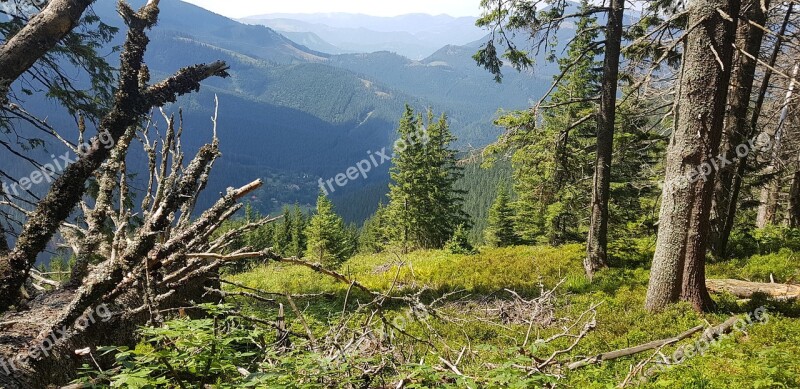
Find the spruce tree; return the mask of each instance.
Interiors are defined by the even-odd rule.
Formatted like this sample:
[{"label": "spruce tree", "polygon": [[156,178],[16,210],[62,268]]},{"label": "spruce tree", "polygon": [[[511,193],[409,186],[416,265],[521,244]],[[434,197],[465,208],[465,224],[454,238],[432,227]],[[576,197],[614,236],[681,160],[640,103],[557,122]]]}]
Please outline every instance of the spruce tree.
[{"label": "spruce tree", "polygon": [[388,233],[392,242],[400,246],[404,253],[415,248],[432,249],[442,248],[453,234],[457,226],[469,223],[462,209],[462,192],[455,189],[455,183],[461,176],[461,170],[456,164],[456,151],[448,148],[456,139],[450,132],[446,116],[434,121],[432,112],[428,112],[427,128],[424,124],[423,118],[415,116],[411,107],[407,106],[397,131],[401,138],[400,147],[396,147],[391,174],[391,180],[387,216],[389,223]]},{"label": "spruce tree", "polygon": [[314,259],[329,267],[337,267],[347,258],[347,254],[345,226],[343,220],[334,211],[332,202],[321,192],[317,201],[316,213],[311,219],[305,231],[307,242],[306,256]]},{"label": "spruce tree", "polygon": [[373,254],[382,252],[388,246],[387,233],[387,208],[381,203],[373,216],[366,220],[361,230],[359,238],[359,248],[363,253]]},{"label": "spruce tree", "polygon": [[291,241],[291,232],[292,216],[288,207],[283,207],[283,218],[274,226],[273,231],[272,246],[274,250],[282,255],[286,255],[288,253]]},{"label": "spruce tree", "polygon": [[456,140],[455,136],[450,132],[446,114],[444,114],[434,123],[433,113],[428,111],[428,136],[429,140],[425,145],[427,160],[423,167],[428,176],[427,185],[428,190],[427,194],[430,201],[428,205],[428,212],[423,213],[423,217],[427,216],[427,223],[422,226],[427,230],[422,235],[424,248],[439,248],[451,238],[460,225],[465,231],[469,229],[469,218],[463,210],[463,191],[456,189],[456,182],[463,177],[463,169],[457,165],[457,151],[449,147]]},{"label": "spruce tree", "polygon": [[485,239],[487,244],[494,247],[504,247],[514,245],[518,243],[518,238],[515,231],[514,221],[515,215],[510,202],[510,198],[504,184],[501,183],[497,197],[488,214],[488,224],[485,233]]},{"label": "spruce tree", "polygon": [[344,228],[342,238],[342,257],[346,259],[350,258],[358,253],[359,249],[359,236],[360,236],[358,227],[354,224],[349,224]]},{"label": "spruce tree", "polygon": [[306,217],[303,213],[299,205],[295,205],[291,212],[290,240],[287,254],[294,257],[302,258],[306,247],[305,229],[307,224]]},{"label": "spruce tree", "polygon": [[[236,248],[241,248],[245,246],[260,250],[270,247],[272,247],[273,237],[272,225],[268,224],[244,235],[243,242],[239,242]],[[263,216],[249,203],[245,207],[245,214],[244,219],[237,223],[231,228],[235,228],[241,226],[237,224],[243,225],[255,222]]]},{"label": "spruce tree", "polygon": [[[420,225],[420,211],[423,191],[421,177],[424,154],[423,144],[403,141],[402,148],[396,147],[392,166],[390,172],[391,182],[389,196],[390,200],[387,212],[390,226],[388,230],[391,242],[400,246],[402,252],[407,252],[415,242],[414,227]],[[409,139],[419,130],[421,119],[416,117],[411,107],[407,105],[399,124],[398,133],[401,140]]]},{"label": "spruce tree", "polygon": [[451,254],[473,255],[478,253],[470,242],[467,231],[463,225],[458,225],[452,236],[446,243],[445,247]]},{"label": "spruce tree", "polygon": [[[600,64],[596,58],[599,52],[596,44],[598,27],[595,19],[588,11],[575,26],[578,32],[567,48],[567,56],[558,61],[563,76],[542,112],[541,123],[537,123],[537,117],[529,111],[509,115],[500,119],[498,124],[514,130],[511,141],[516,150],[512,159],[514,168],[515,190],[518,196],[515,206],[517,217],[517,229],[522,239],[529,243],[546,243],[557,245],[582,239],[583,221],[587,219],[586,206],[590,202],[591,182],[585,178],[593,175],[593,159],[589,152],[595,143],[596,127],[590,119],[596,113],[596,104],[592,101],[599,93]],[[581,11],[586,11],[590,6],[584,0]]]}]

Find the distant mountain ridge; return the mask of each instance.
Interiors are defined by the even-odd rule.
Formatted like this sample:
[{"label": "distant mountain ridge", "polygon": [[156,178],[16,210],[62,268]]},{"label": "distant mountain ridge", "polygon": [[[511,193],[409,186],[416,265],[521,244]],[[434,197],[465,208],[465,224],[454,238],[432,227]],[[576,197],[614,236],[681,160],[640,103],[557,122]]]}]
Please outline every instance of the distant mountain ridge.
[{"label": "distant mountain ridge", "polygon": [[[262,213],[274,213],[284,204],[311,205],[317,196],[317,179],[331,177],[365,158],[368,152],[390,146],[395,139],[397,122],[407,102],[420,112],[430,107],[436,114],[447,113],[460,147],[480,147],[495,139],[501,130],[492,125],[498,108],[524,108],[544,91],[550,80],[528,73],[518,73],[509,69],[505,84],[495,84],[491,75],[476,66],[470,57],[476,49],[457,46],[438,47],[431,57],[415,60],[386,51],[363,54],[332,55],[297,43],[267,27],[243,24],[178,0],[160,0],[160,22],[149,34],[152,41],[145,56],[154,81],[192,64],[223,60],[231,66],[229,79],[209,79],[197,93],[185,97],[166,109],[173,112],[182,107],[187,127],[183,141],[187,155],[210,139],[210,122],[215,94],[220,100],[219,134],[223,157],[216,165],[208,188],[197,209],[202,209],[228,187],[244,184],[250,179],[262,177],[267,185],[250,200]],[[387,185],[389,163],[370,173],[368,179],[352,183],[334,194],[334,198],[358,199],[357,194],[364,191],[378,193]],[[104,22],[122,28],[122,22],[112,1],[94,3],[94,9]],[[29,110],[63,123],[69,128],[70,118],[51,116],[52,104],[42,100]],[[378,204],[374,196],[349,217],[350,221],[359,221]],[[124,37],[123,29],[111,45],[119,45]],[[141,6],[145,0],[133,0],[132,7]],[[59,151],[56,145],[48,145],[51,151]],[[115,63],[115,54],[108,57]]]},{"label": "distant mountain ridge", "polygon": [[[321,14],[270,14],[251,16],[239,20],[245,23],[266,26],[284,34],[313,33],[325,40],[328,44],[348,52],[366,53],[385,50],[392,51],[412,59],[418,60],[426,57],[443,46],[450,44],[465,44],[485,35],[485,31],[475,26],[476,17],[453,17],[446,15],[411,14],[394,17],[381,17],[358,14],[340,13],[323,13]],[[316,50],[322,46],[314,46]]]}]

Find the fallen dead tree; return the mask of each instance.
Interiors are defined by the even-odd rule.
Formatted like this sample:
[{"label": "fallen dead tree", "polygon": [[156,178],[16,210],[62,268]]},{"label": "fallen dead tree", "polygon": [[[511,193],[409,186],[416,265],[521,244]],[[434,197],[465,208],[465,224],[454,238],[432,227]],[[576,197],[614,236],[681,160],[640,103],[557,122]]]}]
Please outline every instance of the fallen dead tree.
[{"label": "fallen dead tree", "polygon": [[800,295],[800,285],[781,284],[773,283],[762,283],[752,282],[730,279],[710,279],[705,282],[709,291],[715,293],[729,293],[737,297],[744,299],[750,298],[757,294],[765,295],[777,299],[782,300],[797,299]]},{"label": "fallen dead tree", "polygon": [[[167,128],[156,137],[153,128],[160,119],[143,120],[153,109],[175,101],[178,96],[198,90],[201,81],[211,77],[227,77],[227,65],[222,62],[187,67],[163,81],[150,84],[149,73],[143,59],[149,41],[145,32],[158,20],[158,0],[151,0],[137,12],[121,1],[118,11],[129,28],[121,55],[117,92],[109,112],[97,125],[98,135],[90,140],[84,150],[60,138],[77,157],[75,162],[66,167],[44,198],[13,204],[23,217],[19,235],[13,248],[0,236],[0,388],[43,388],[72,381],[84,360],[75,352],[106,345],[135,345],[137,326],[161,323],[163,312],[207,301],[217,302],[223,297],[208,290],[220,290],[217,271],[228,262],[222,257],[195,255],[191,253],[225,253],[232,256],[229,244],[244,233],[273,220],[267,218],[214,238],[214,233],[243,206],[238,201],[261,186],[260,181],[227,190],[215,204],[197,217],[195,211],[198,195],[205,189],[212,166],[220,154],[216,133],[216,116],[212,141],[201,147],[194,157],[186,161],[180,142],[184,120],[161,112]],[[32,269],[37,256],[57,234],[77,258],[68,282],[63,287]],[[139,206],[132,203],[126,159],[131,144],[138,139],[143,144],[148,158],[149,178]],[[97,184],[93,202],[86,198],[87,184],[91,179]],[[81,119],[79,144],[83,142],[85,128]]]},{"label": "fallen dead tree", "polygon": [[673,337],[653,341],[632,347],[612,351],[585,358],[571,363],[567,365],[568,369],[573,370],[605,361],[609,361],[633,355],[652,350],[659,350],[666,346],[673,345],[689,338],[696,333],[703,331],[701,337],[694,343],[704,342],[708,344],[719,337],[732,331],[735,325],[740,319],[738,316],[733,316],[717,326],[707,328],[704,332],[705,325],[699,325]]},{"label": "fallen dead tree", "polygon": [[672,344],[677,343],[703,330],[704,326],[700,325],[692,328],[677,336],[665,339],[650,342],[633,347],[613,351],[586,358],[569,364],[568,369],[573,370],[586,366],[599,363],[603,361],[608,361],[637,354],[642,352],[659,348]]}]

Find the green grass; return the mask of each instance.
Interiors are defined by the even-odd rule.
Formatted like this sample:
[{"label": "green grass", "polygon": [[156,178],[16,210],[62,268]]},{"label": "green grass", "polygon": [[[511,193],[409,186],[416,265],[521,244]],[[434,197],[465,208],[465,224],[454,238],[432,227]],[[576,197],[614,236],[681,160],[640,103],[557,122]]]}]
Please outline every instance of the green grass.
[{"label": "green grass", "polygon": [[[633,253],[625,253],[614,268],[600,272],[592,284],[584,278],[582,266],[584,246],[571,245],[563,247],[517,247],[498,249],[483,249],[476,256],[455,255],[440,251],[415,252],[404,256],[394,254],[360,255],[346,262],[340,270],[344,274],[374,290],[403,295],[426,287],[425,299],[430,301],[449,292],[459,291],[458,297],[475,302],[490,296],[509,297],[502,289],[510,289],[529,297],[538,295],[542,284],[548,289],[565,279],[558,293],[556,316],[574,320],[592,304],[601,303],[597,310],[597,326],[564,359],[571,359],[627,347],[676,335],[699,324],[719,324],[733,314],[745,314],[765,305],[770,319],[765,324],[757,323],[712,347],[703,355],[693,357],[654,376],[643,387],[711,388],[754,387],[767,388],[800,387],[800,364],[796,359],[800,352],[799,304],[762,301],[737,302],[732,296],[714,296],[720,306],[719,312],[700,315],[683,303],[658,314],[650,314],[643,309],[649,273]],[[486,375],[487,366],[496,366],[521,355],[526,326],[512,324],[503,326],[472,320],[461,304],[442,309],[454,320],[428,319],[425,324],[411,321],[406,329],[409,333],[421,336],[434,332],[444,349],[459,350],[467,346],[471,351],[459,366],[466,375]],[[331,293],[333,298],[302,301],[306,317],[314,329],[321,331],[332,317],[341,314],[348,286],[300,267],[272,263],[229,278],[258,289],[284,293]],[[709,264],[710,276],[765,281],[771,272],[777,281],[796,281],[800,268],[794,252],[786,251],[727,263]],[[651,356],[652,352],[644,353],[569,372],[557,383],[562,387],[607,388],[616,386],[625,379],[631,366]],[[549,345],[527,344],[524,351],[545,359],[554,349],[566,347],[572,340],[564,339]],[[560,331],[560,324],[533,329],[533,338],[545,338]],[[274,308],[255,304],[251,311],[267,316],[274,315]],[[424,359],[435,364],[438,359],[420,347],[416,349]],[[398,305],[391,314],[405,315],[408,309]],[[352,292],[347,309],[352,309],[359,294]],[[677,346],[662,349],[664,355],[672,355]],[[296,320],[292,320],[293,328],[301,330]],[[645,248],[640,257],[649,255]]]},{"label": "green grass", "polygon": [[[554,284],[564,277],[582,278],[581,262],[583,257],[583,247],[578,244],[559,248],[533,247],[519,247],[485,250],[476,255],[469,256],[452,254],[442,251],[419,251],[404,255],[389,253],[373,255],[359,255],[349,260],[340,268],[340,272],[372,289],[387,290],[394,284],[399,289],[425,286],[438,291],[464,290],[476,293],[490,293],[503,288],[513,289],[522,292],[538,289],[540,277],[545,284]],[[260,267],[248,272],[230,277],[235,281],[266,290],[294,293],[331,292],[346,290],[349,286],[329,279],[322,279],[319,275],[308,269],[290,265],[279,264]]]}]

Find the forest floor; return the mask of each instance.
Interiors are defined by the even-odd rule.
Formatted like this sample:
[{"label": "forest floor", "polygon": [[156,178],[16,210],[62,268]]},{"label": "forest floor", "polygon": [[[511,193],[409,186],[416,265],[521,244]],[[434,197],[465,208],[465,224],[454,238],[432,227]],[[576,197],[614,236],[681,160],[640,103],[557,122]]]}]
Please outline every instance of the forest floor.
[{"label": "forest floor", "polygon": [[[649,274],[647,267],[652,251],[645,242],[642,248],[614,252],[617,258],[611,269],[600,272],[591,284],[583,275],[582,261],[584,246],[484,248],[477,255],[455,255],[442,251],[421,251],[402,256],[389,253],[358,256],[344,263],[339,272],[375,291],[396,295],[412,295],[418,291],[423,301],[439,303],[436,317],[419,316],[402,304],[387,304],[386,309],[405,334],[396,339],[410,345],[407,355],[435,366],[443,360],[456,361],[458,372],[468,377],[481,377],[493,369],[501,371],[491,380],[499,387],[531,387],[533,381],[523,381],[509,370],[548,358],[556,350],[568,349],[574,338],[564,337],[545,345],[541,340],[563,332],[568,325],[578,323],[572,334],[579,332],[587,310],[596,304],[596,325],[568,352],[555,359],[567,362],[678,335],[698,325],[716,326],[734,315],[745,317],[750,313],[765,311],[764,320],[739,325],[732,333],[698,353],[675,359],[677,349],[696,342],[699,334],[663,348],[573,370],[557,371],[555,382],[557,387],[612,388],[629,379],[633,386],[683,388],[757,388],[800,387],[800,303],[780,302],[757,297],[743,301],[729,295],[714,295],[719,307],[715,313],[699,314],[683,303],[659,314],[650,314],[643,309]],[[261,265],[229,279],[259,290],[296,294],[326,293],[330,296],[296,302],[312,332],[322,331],[346,310],[352,311],[366,296],[358,296],[347,284],[300,267],[281,264]],[[708,278],[731,278],[763,282],[790,282],[800,279],[800,263],[795,252],[784,250],[779,253],[708,265]],[[551,306],[534,313],[520,304],[555,288]],[[303,332],[305,327],[287,307],[287,320],[294,331]],[[274,316],[274,307],[250,305],[249,311]],[[663,369],[654,370],[654,362],[666,358],[673,364]],[[628,374],[638,366],[642,372],[632,379]],[[530,325],[529,315],[533,314],[537,319]]]}]

